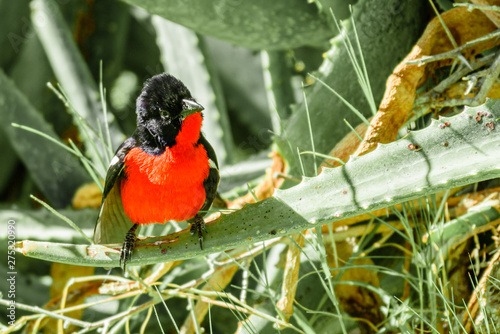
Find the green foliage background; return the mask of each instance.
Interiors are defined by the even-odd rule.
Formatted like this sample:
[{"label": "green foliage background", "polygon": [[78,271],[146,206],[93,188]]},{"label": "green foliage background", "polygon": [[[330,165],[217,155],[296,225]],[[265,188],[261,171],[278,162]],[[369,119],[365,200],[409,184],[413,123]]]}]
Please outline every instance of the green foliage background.
[{"label": "green foliage background", "polygon": [[[273,147],[286,158],[291,177],[315,176],[315,162],[311,156],[298,156],[297,149],[310,152],[313,142],[316,152],[326,154],[350,131],[344,120],[355,126],[362,121],[328,88],[307,76],[310,72],[333,88],[367,118],[375,112],[384,92],[387,77],[414,45],[429,19],[428,3],[415,0],[360,1],[317,0],[310,3],[304,0],[250,1],[236,0],[190,1],[158,0],[93,1],[61,0],[0,0],[0,13],[8,13],[0,22],[0,136],[1,158],[0,171],[1,227],[11,218],[16,222],[16,239],[82,244],[86,241],[76,232],[30,199],[30,193],[40,197],[80,226],[90,236],[98,213],[94,209],[73,210],[70,201],[78,187],[93,180],[77,157],[35,134],[13,127],[12,123],[30,126],[63,143],[71,138],[94,165],[97,175],[102,178],[110,157],[109,149],[99,144],[96,151],[89,148],[98,136],[87,133],[78,116],[68,111],[73,108],[94,130],[109,124],[109,136],[113,149],[135,129],[134,103],[144,80],[160,72],[171,72],[187,84],[193,95],[206,109],[203,131],[216,150],[222,169],[220,191],[228,198],[245,192],[248,184],[257,184],[270,164],[267,155]],[[330,171],[295,188],[283,191],[261,205],[251,206],[213,226],[205,253],[192,249],[190,255],[171,249],[172,260],[215,252],[227,226],[237,231],[227,236],[224,250],[271,238],[260,235],[262,228],[289,233],[303,230],[315,223],[335,221],[338,209],[346,217],[433,193],[439,190],[498,177],[496,161],[473,161],[431,180],[419,158],[405,156],[405,141],[378,150],[369,158],[356,160],[345,169]],[[318,281],[323,279],[308,274],[324,263],[321,257],[315,260],[304,260],[300,270],[304,275],[296,298],[310,309],[334,315],[321,318],[298,309],[291,323],[304,332],[342,332],[331,306],[319,301],[325,292]],[[50,263],[16,254],[17,283],[16,302],[42,307],[49,299]],[[264,288],[257,282],[251,282],[252,300],[262,310],[273,313],[284,271],[276,266],[284,247],[279,245],[254,260],[269,276]],[[372,174],[384,182],[390,165],[404,162],[409,168],[422,165],[423,174],[414,173],[415,184],[401,170],[394,177],[402,186],[394,189],[389,199],[370,195],[378,186],[365,183],[363,176]],[[366,97],[331,13],[343,23],[347,37],[354,42],[358,38],[366,68],[372,97]],[[364,203],[338,203],[332,200],[341,187],[315,192],[318,186],[345,179],[345,170],[354,170],[353,188],[363,191]],[[197,278],[209,268],[202,257],[187,262],[170,278],[179,285]],[[214,307],[210,319],[215,333],[235,332],[238,316]],[[242,221],[261,218],[266,204],[272,213],[269,220],[240,231],[237,225]],[[439,143],[441,134],[435,125],[416,137],[430,145]],[[241,329],[262,333],[276,331],[271,321],[253,318],[254,328]],[[185,300],[170,304],[174,319],[181,323],[188,313]],[[400,293],[393,291],[395,276],[387,275],[381,279],[386,298]],[[60,248],[68,263],[78,263],[84,256],[69,245],[69,253]],[[65,106],[46,83],[61,87],[71,106]],[[479,143],[485,133],[469,131],[465,122],[455,119],[471,136],[471,142]],[[94,309],[83,316],[89,318],[113,314],[111,309]],[[8,273],[6,249],[0,249],[0,270]],[[236,295],[242,283],[242,274],[237,274],[229,291]],[[445,161],[454,165],[461,158],[456,147]],[[434,150],[428,157],[433,162],[442,159],[443,153]],[[289,207],[295,210],[289,221],[279,220]],[[495,114],[500,108],[494,103],[483,107]],[[386,330],[407,327],[388,321]],[[386,262],[398,269],[401,263],[395,257]],[[497,136],[490,136],[487,142],[493,147],[498,143]],[[148,264],[162,261],[144,253]],[[114,312],[124,310],[128,304],[116,303]],[[412,318],[411,313],[402,308],[402,319]],[[142,319],[132,319],[132,327],[137,330]],[[457,136],[456,141],[466,150],[471,148]],[[297,197],[302,194],[308,200],[298,206]],[[351,330],[357,326],[353,321],[344,321]],[[160,331],[153,320],[148,330]],[[2,229],[0,239],[7,240],[7,230]],[[6,282],[1,280],[1,291],[7,291]],[[175,331],[171,324],[162,324],[169,331]],[[440,188],[443,179],[453,180]],[[296,184],[288,181],[283,188],[288,188]],[[99,98],[104,88],[105,104]],[[37,255],[50,260],[50,255]],[[467,168],[477,172],[471,176]],[[426,186],[427,191],[414,190]],[[303,101],[302,88],[308,103]],[[0,324],[6,325],[3,315]]]}]

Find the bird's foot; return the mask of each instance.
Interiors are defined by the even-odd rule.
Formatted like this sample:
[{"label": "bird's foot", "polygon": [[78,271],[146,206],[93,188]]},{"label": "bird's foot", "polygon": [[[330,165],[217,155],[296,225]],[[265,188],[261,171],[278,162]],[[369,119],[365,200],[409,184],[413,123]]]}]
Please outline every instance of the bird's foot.
[{"label": "bird's foot", "polygon": [[203,218],[198,214],[193,218],[192,219],[190,231],[191,235],[196,235],[197,233],[200,246],[200,249],[203,249],[202,243],[203,241],[203,233],[207,233],[206,225]]},{"label": "bird's foot", "polygon": [[[135,243],[137,238],[136,235],[136,230],[138,226],[138,224],[134,224],[130,229],[125,236],[125,239],[121,249],[120,258],[120,267],[122,267],[123,271],[126,272],[126,266],[127,262],[131,259],[133,251],[135,247]],[[122,265],[123,262],[123,267]]]}]

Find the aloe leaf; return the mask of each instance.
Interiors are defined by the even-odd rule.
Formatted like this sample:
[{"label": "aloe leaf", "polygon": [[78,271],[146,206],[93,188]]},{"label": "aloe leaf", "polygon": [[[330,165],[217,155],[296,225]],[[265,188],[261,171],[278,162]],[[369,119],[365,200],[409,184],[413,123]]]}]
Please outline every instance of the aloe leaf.
[{"label": "aloe leaf", "polygon": [[[395,67],[411,49],[424,27],[425,3],[417,0],[413,0],[402,2],[398,0],[381,1],[361,0],[353,7],[353,17],[363,54],[375,101],[379,103],[385,90],[386,79]],[[362,122],[337,96],[319,82],[306,88],[307,98],[315,147],[318,153],[326,154],[351,130],[341,120],[345,119],[354,126]],[[325,60],[315,75],[336,91],[366,117],[371,116],[371,108],[358,82],[357,76],[340,36],[334,39],[331,49],[325,54]],[[283,137],[276,138],[279,149],[289,164],[291,175],[298,176],[302,174],[297,153],[297,147],[302,151],[308,151],[312,148],[305,104],[301,103],[293,107],[294,113],[285,125]],[[352,44],[356,46],[354,27],[351,20],[344,22],[346,37],[350,39]],[[312,157],[302,157],[307,177],[315,174]]]},{"label": "aloe leaf", "polygon": [[[86,241],[76,230],[72,228],[65,222],[44,208],[33,210],[22,210],[13,208],[11,209],[0,209],[0,220],[6,222],[10,220],[14,220],[16,225],[16,239],[25,239],[42,240],[54,242],[64,242],[85,243]],[[69,209],[64,209],[57,211],[62,215],[68,218],[73,222],[77,222],[79,226],[87,235],[91,236],[98,213],[98,211],[94,209],[75,210]],[[0,240],[7,240],[8,236],[8,232],[6,228],[4,231],[0,231]]]},{"label": "aloe leaf", "polygon": [[115,1],[97,1],[92,6],[92,13],[95,24],[95,30],[86,42],[82,46],[88,59],[88,67],[92,72],[94,78],[99,78],[99,70],[101,62],[103,67],[102,80],[104,86],[110,88],[113,82],[124,68],[124,60],[128,52],[127,46],[128,42],[130,22],[130,10],[129,6],[121,2]]},{"label": "aloe leaf", "polygon": [[18,159],[15,152],[9,142],[4,132],[3,127],[0,130],[0,147],[2,147],[2,162],[0,165],[0,192],[3,192],[5,188],[11,180],[14,171],[18,162]]},{"label": "aloe leaf", "polygon": [[[161,237],[153,237],[138,241],[131,265],[156,263],[189,258],[230,249],[304,230],[311,227],[333,222],[383,208],[448,189],[498,177],[500,176],[500,127],[497,122],[500,117],[500,100],[488,100],[484,105],[476,108],[466,108],[464,112],[456,116],[435,121],[426,129],[412,132],[402,139],[389,144],[381,145],[371,153],[352,159],[342,167],[326,169],[317,177],[304,179],[298,186],[285,190],[277,190],[274,196],[258,203],[248,205],[232,214],[225,214],[207,226],[208,232],[203,243],[204,249],[200,250],[197,239],[186,230]],[[112,252],[104,246],[95,246],[42,243],[25,241],[17,244],[17,249],[29,256],[52,261],[91,266],[118,266],[118,250],[121,245],[116,245],[116,251]],[[449,126],[440,126],[446,122]]]},{"label": "aloe leaf", "polygon": [[[210,37],[203,36],[203,49],[209,54],[220,80],[228,110],[233,126],[232,133],[238,145],[236,148],[244,153],[254,153],[268,148],[271,142],[271,136],[268,130],[272,127],[266,95],[260,56],[252,51],[242,47],[238,47]],[[237,124],[238,131],[234,131],[235,124]]]},{"label": "aloe leaf", "polygon": [[253,180],[263,177],[267,168],[271,167],[272,163],[268,156],[270,152],[268,151],[263,151],[257,155],[249,157],[249,158],[236,164],[223,166],[220,170],[221,179],[218,188],[218,193],[233,192],[237,191],[237,188],[244,185],[244,193],[248,192],[247,184]]},{"label": "aloe leaf", "polygon": [[446,258],[450,250],[465,236],[469,234],[470,235],[494,221],[500,219],[500,213],[498,209],[499,201],[495,199],[495,201],[486,202],[485,204],[474,207],[467,213],[442,225],[440,224],[434,226],[424,238],[424,241],[437,245],[440,250],[441,255],[438,259]]},{"label": "aloe leaf", "polygon": [[[99,128],[98,123],[102,126],[106,123],[100,103],[98,88],[79,50],[55,1],[51,0],[34,0],[31,4],[33,25],[46,53],[53,70],[75,110],[95,129]],[[123,141],[123,135],[119,129],[113,115],[108,114],[107,119],[112,140],[115,148]],[[89,152],[94,162],[99,160],[95,153]],[[80,135],[84,137],[85,131],[80,127]],[[84,141],[93,140],[90,138],[84,138]]]},{"label": "aloe leaf", "polygon": [[0,67],[7,68],[13,63],[27,40],[32,37],[32,32],[29,17],[29,0],[20,0],[18,1],[0,1],[0,12],[5,14],[0,22],[0,35],[3,36],[0,42],[0,50],[3,50],[0,54]]},{"label": "aloe leaf", "polygon": [[268,1],[264,0],[244,1],[239,0],[227,1],[223,0],[209,1],[203,1],[189,0],[185,1],[163,0],[123,0],[126,2],[143,8],[150,13],[155,14],[200,33],[212,36],[230,43],[253,49],[280,49],[325,43],[333,34],[329,27],[325,16],[320,14],[316,6],[305,1],[299,0],[286,0]]},{"label": "aloe leaf", "polygon": [[265,85],[267,91],[268,103],[271,114],[273,132],[276,134],[281,134],[281,124],[289,118],[291,114],[291,105],[295,102],[294,93],[292,85],[292,61],[289,53],[285,51],[262,51],[261,55],[263,66]]},{"label": "aloe leaf", "polygon": [[32,31],[32,37],[26,40],[15,62],[8,73],[7,73],[16,86],[36,109],[40,111],[45,119],[52,125],[56,133],[61,134],[71,126],[71,117],[66,111],[64,106],[55,95],[48,90],[46,84],[54,79],[54,74],[42,47],[41,43],[36,35]]},{"label": "aloe leaf", "polygon": [[167,71],[183,81],[196,99],[204,106],[204,122],[203,127],[205,136],[214,148],[221,163],[232,160],[233,144],[230,125],[218,77],[210,63],[210,53],[203,52],[202,41],[193,31],[157,16],[153,16],[152,21],[157,33],[157,41],[161,54],[162,63]]},{"label": "aloe leaf", "polygon": [[58,138],[51,125],[46,122],[37,110],[35,110],[27,100],[4,73],[0,70],[0,84],[2,88],[0,92],[0,113],[2,120],[1,125],[12,146],[30,173],[39,188],[55,207],[61,207],[69,204],[76,189],[82,184],[89,181],[88,176],[76,158],[66,151],[49,143],[37,135],[11,126],[12,123],[20,123],[38,130],[54,138]]}]

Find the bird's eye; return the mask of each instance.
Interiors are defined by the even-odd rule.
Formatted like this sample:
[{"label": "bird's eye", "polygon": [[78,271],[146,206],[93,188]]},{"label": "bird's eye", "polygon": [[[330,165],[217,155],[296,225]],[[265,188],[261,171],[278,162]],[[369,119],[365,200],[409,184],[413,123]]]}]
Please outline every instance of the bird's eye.
[{"label": "bird's eye", "polygon": [[168,112],[165,110],[160,110],[160,115],[163,117],[167,117],[168,116]]}]

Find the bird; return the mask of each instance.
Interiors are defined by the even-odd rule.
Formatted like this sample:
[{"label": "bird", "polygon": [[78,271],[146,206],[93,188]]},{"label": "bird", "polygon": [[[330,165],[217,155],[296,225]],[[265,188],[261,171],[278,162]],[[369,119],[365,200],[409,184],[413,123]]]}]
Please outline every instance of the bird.
[{"label": "bird", "polygon": [[199,245],[203,249],[203,234],[208,232],[203,218],[217,194],[217,189],[220,178],[217,158],[214,150],[201,131],[204,108],[194,99],[186,86],[171,74],[161,73],[146,80],[136,103],[137,127],[134,133],[119,146],[107,170],[100,210],[94,230],[94,244],[122,243],[120,255],[120,266],[126,272],[126,264],[131,259],[137,238],[136,234],[138,226],[152,224],[164,224],[170,221],[186,221],[191,224],[190,231],[192,235],[197,234]]}]

